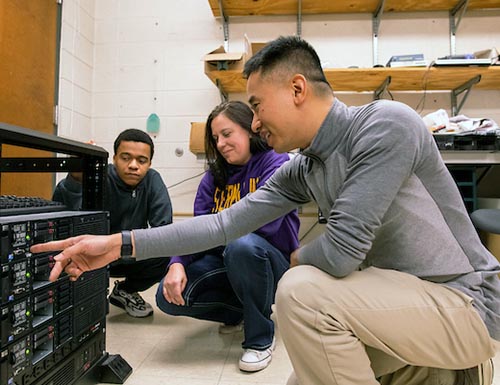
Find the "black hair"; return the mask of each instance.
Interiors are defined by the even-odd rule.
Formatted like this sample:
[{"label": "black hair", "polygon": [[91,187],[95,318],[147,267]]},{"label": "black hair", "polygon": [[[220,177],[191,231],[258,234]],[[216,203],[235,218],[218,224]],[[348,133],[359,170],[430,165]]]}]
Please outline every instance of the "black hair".
[{"label": "black hair", "polygon": [[145,132],[141,130],[133,128],[125,130],[119,134],[114,143],[114,153],[116,156],[118,148],[122,141],[128,141],[141,142],[146,144],[150,146],[150,161],[152,160],[154,153],[154,144],[150,136]]},{"label": "black hair", "polygon": [[221,114],[240,126],[250,134],[250,153],[255,154],[261,152],[268,151],[271,149],[264,140],[257,134],[252,131],[251,127],[253,119],[253,113],[249,106],[240,101],[228,101],[216,106],[208,116],[205,128],[205,149],[207,165],[214,177],[216,187],[222,188],[226,185],[228,177],[228,169],[229,165],[225,158],[220,153],[217,148],[217,144],[212,134],[212,123],[215,118]]},{"label": "black hair", "polygon": [[247,61],[244,67],[243,74],[246,79],[253,73],[260,71],[260,75],[264,77],[268,74],[277,72],[294,73],[300,73],[310,82],[315,84],[314,89],[320,94],[333,92],[327,80],[323,71],[319,57],[314,49],[308,42],[297,36],[282,36],[270,42]]}]

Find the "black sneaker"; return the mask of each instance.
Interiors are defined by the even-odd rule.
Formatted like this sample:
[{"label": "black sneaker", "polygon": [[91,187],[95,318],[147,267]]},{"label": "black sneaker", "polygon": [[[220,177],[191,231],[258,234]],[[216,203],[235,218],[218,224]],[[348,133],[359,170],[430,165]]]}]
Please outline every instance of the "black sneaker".
[{"label": "black sneaker", "polygon": [[109,297],[110,303],[114,305],[124,309],[130,316],[140,318],[151,316],[153,314],[153,310],[152,306],[143,299],[137,292],[133,293],[129,293],[119,288],[119,281],[115,281],[114,287]]}]

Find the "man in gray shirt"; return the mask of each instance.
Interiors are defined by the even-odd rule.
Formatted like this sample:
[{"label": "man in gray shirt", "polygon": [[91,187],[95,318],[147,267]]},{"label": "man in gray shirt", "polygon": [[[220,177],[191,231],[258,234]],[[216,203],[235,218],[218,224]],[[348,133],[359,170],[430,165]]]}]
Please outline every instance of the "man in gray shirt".
[{"label": "man in gray shirt", "polygon": [[[436,383],[443,384],[492,384],[491,358],[495,353],[493,339],[500,340],[500,265],[481,243],[469,219],[458,190],[421,118],[407,105],[390,101],[377,101],[361,107],[348,107],[335,98],[322,70],[317,54],[308,43],[297,37],[282,37],[267,45],[246,63],[247,92],[254,114],[253,128],[279,153],[299,148],[301,153],[284,165],[258,190],[217,215],[196,218],[160,228],[134,231],[129,243],[129,234],[80,238],[32,247],[33,252],[62,249],[52,275],[54,280],[64,270],[73,277],[131,253],[138,259],[164,255],[185,254],[224,244],[305,203],[315,201],[328,220],[324,234],[291,253],[291,269],[281,278],[276,297],[278,325],[294,369],[288,384],[312,385],[351,384],[355,385]],[[132,243],[133,252],[121,253],[120,247]]]}]

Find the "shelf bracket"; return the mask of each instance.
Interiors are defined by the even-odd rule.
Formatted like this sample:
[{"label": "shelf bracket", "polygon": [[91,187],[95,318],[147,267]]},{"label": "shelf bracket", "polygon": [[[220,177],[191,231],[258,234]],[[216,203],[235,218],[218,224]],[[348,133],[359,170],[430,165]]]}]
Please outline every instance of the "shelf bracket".
[{"label": "shelf bracket", "polygon": [[302,29],[302,1],[300,0],[298,0],[297,20],[297,36],[300,37],[301,37]]},{"label": "shelf bracket", "polygon": [[[477,75],[462,85],[456,88],[451,91],[452,116],[456,116],[458,114],[466,100],[470,91],[471,91],[473,85],[478,84],[481,79],[481,75]],[[457,107],[458,100],[458,96],[465,92],[461,101]]]},{"label": "shelf bracket", "polygon": [[378,100],[380,99],[382,94],[386,91],[391,82],[391,76],[387,76],[385,80],[383,82],[374,92],[374,100]]},{"label": "shelf bracket", "polygon": [[224,41],[224,48],[226,52],[229,52],[229,20],[224,11],[222,0],[218,0],[219,6],[219,8],[222,20],[223,27]]},{"label": "shelf bracket", "polygon": [[449,12],[450,28],[450,54],[452,55],[456,54],[456,33],[460,23],[467,9],[469,0],[460,0],[454,8]]},{"label": "shelf bracket", "polygon": [[218,71],[224,71],[228,70],[230,61],[226,60],[221,60],[216,62],[217,70]]},{"label": "shelf bracket", "polygon": [[382,15],[384,10],[385,0],[380,0],[379,4],[372,17],[372,23],[373,55],[373,65],[378,65],[378,38],[381,20]]},{"label": "shelf bracket", "polygon": [[228,100],[228,94],[225,92],[219,79],[216,79],[216,85],[219,90],[220,98],[221,98],[221,102],[227,102]]}]

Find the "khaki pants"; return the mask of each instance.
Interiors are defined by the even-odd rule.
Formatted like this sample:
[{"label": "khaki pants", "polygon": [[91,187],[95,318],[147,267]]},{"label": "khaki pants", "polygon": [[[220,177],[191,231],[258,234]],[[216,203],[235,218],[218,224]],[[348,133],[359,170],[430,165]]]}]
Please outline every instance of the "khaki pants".
[{"label": "khaki pants", "polygon": [[[414,276],[392,270],[373,268],[355,272],[344,278],[336,278],[314,267],[302,265],[291,269],[281,278],[276,296],[276,316],[279,329],[300,385],[377,385],[381,382],[387,384],[453,383],[452,370],[470,368],[494,356],[495,349],[483,322],[472,306],[470,297],[448,287],[422,280]],[[435,382],[426,382],[424,378],[437,377]],[[405,366],[410,370],[397,371]],[[429,368],[451,369],[442,370]]]}]

